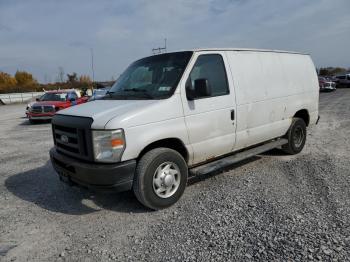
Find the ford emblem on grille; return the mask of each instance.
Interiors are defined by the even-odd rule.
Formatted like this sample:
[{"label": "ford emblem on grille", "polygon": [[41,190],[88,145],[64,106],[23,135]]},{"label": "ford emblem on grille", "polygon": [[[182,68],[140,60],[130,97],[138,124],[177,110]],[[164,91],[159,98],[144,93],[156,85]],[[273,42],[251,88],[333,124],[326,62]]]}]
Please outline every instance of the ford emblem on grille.
[{"label": "ford emblem on grille", "polygon": [[68,143],[69,139],[68,140],[68,136],[65,135],[61,135],[61,141],[65,143]]}]

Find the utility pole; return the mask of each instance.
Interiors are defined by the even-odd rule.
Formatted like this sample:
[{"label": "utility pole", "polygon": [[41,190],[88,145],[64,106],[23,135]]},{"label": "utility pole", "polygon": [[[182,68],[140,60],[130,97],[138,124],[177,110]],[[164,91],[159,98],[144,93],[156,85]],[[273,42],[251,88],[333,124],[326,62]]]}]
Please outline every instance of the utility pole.
[{"label": "utility pole", "polygon": [[153,48],[152,51],[153,54],[161,54],[163,50],[165,54],[167,51],[167,38],[165,38],[164,41],[164,47]]},{"label": "utility pole", "polygon": [[94,84],[94,77],[95,79],[94,74],[94,59],[93,52],[93,48],[90,48],[91,54],[91,61],[92,75],[92,81]]}]

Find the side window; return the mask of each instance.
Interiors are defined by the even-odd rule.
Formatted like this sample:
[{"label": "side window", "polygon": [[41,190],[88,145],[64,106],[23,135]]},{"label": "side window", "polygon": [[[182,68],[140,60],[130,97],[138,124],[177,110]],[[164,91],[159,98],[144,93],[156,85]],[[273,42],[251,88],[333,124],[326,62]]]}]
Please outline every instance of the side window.
[{"label": "side window", "polygon": [[211,90],[212,96],[217,96],[229,94],[229,90],[226,72],[224,62],[221,55],[217,54],[209,54],[207,55],[200,55],[197,60],[190,74],[188,81],[191,81],[191,86],[193,89],[195,80],[200,79],[207,79],[209,83]]}]

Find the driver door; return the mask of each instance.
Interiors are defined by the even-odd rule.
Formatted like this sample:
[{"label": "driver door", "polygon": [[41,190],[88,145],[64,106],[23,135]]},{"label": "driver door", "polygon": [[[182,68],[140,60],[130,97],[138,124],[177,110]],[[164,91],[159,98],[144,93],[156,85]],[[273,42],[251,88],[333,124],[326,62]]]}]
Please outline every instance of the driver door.
[{"label": "driver door", "polygon": [[[184,112],[184,116],[188,131],[189,140],[193,150],[192,165],[210,160],[214,158],[228,153],[232,151],[235,143],[236,118],[235,114],[236,108],[234,89],[228,63],[224,52],[203,52],[195,55],[184,75],[184,80],[181,84],[181,93]],[[210,96],[191,100],[189,100],[186,94],[186,86],[193,85],[196,79],[207,79],[211,90]]]}]

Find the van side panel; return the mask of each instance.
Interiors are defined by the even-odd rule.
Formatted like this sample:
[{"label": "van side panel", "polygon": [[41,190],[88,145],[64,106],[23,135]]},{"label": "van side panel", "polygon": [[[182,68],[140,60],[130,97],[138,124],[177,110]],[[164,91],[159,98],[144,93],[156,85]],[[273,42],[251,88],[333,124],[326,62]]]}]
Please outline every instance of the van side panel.
[{"label": "van side panel", "polygon": [[310,115],[310,123],[314,123],[318,115],[318,88],[316,72],[313,64],[309,56],[305,55],[284,53],[270,52],[238,51],[228,51],[228,58],[235,85],[235,89],[237,100],[237,122],[236,145],[234,150],[237,150],[278,137],[283,136],[287,131],[291,123],[292,118],[297,111],[303,109],[307,109]]},{"label": "van side panel", "polygon": [[308,110],[310,117],[310,125],[314,125],[316,123],[318,116],[319,90],[318,79],[315,67],[310,57],[306,55],[300,55],[284,54],[283,59],[281,59],[281,63],[284,69],[289,71],[285,73],[289,89],[296,89],[296,86],[302,86],[302,93],[298,95],[298,99],[289,99],[289,103],[295,106],[287,107],[286,117],[290,117],[294,115],[296,109],[302,109],[304,108]]}]

